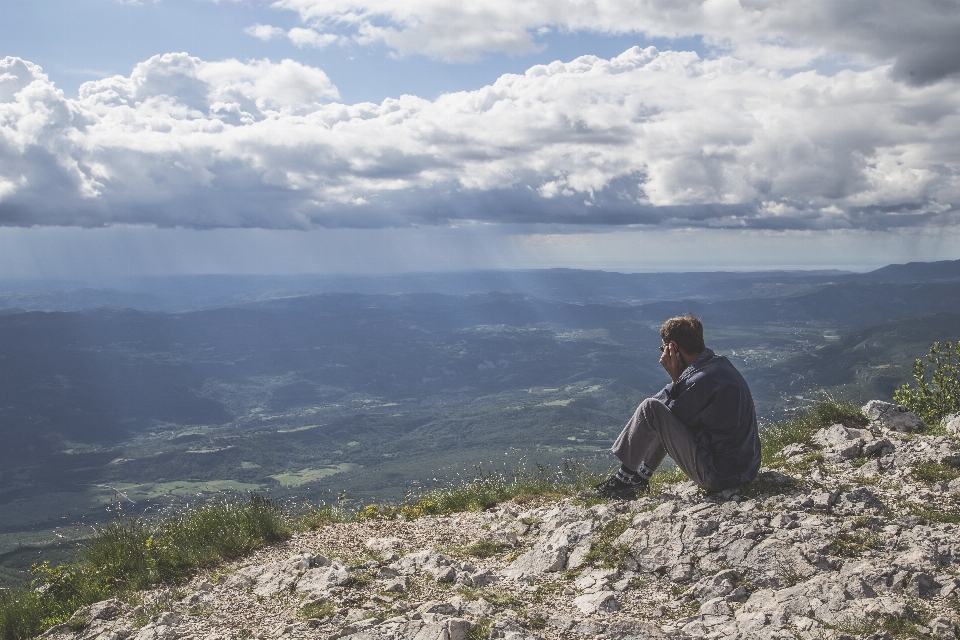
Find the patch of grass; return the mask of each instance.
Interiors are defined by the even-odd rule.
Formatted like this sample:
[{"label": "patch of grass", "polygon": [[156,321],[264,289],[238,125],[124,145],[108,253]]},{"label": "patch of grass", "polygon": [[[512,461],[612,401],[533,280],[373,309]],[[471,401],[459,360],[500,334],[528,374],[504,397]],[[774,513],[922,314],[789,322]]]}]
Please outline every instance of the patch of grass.
[{"label": "patch of grass", "polygon": [[511,608],[515,609],[522,608],[524,604],[523,600],[505,590],[495,589],[486,589],[481,592],[483,598],[495,606],[501,608]]},{"label": "patch of grass", "polygon": [[68,627],[72,631],[77,632],[82,630],[86,628],[90,621],[89,617],[83,616],[73,616],[66,623]]},{"label": "patch of grass", "polygon": [[599,504],[605,504],[610,502],[610,499],[593,493],[578,496],[578,497],[572,501],[572,504],[589,509]]},{"label": "patch of grass", "polygon": [[133,624],[134,628],[138,629],[144,626],[155,616],[163,612],[166,608],[165,602],[158,600],[153,602],[141,604],[135,612],[133,619]]},{"label": "patch of grass", "polygon": [[466,600],[470,600],[471,601],[476,600],[480,597],[480,590],[472,587],[460,586],[456,588],[456,593]]},{"label": "patch of grass", "polygon": [[79,608],[107,598],[147,588],[159,583],[176,584],[184,581],[198,569],[232,557],[243,555],[267,543],[288,537],[290,533],[289,521],[274,503],[259,496],[253,496],[244,502],[220,502],[176,513],[159,520],[136,518],[115,520],[99,529],[85,544],[76,563],[52,567],[47,562],[33,567],[34,577],[29,588],[0,591],[0,639],[5,640],[24,640],[35,636],[48,627],[66,620]]},{"label": "patch of grass", "polygon": [[491,634],[492,619],[487,618],[481,618],[472,624],[468,633],[468,640],[488,640]]},{"label": "patch of grass", "polygon": [[479,558],[487,558],[495,556],[501,553],[506,549],[506,545],[490,540],[479,540],[464,549],[464,554]]},{"label": "patch of grass", "polygon": [[911,507],[910,514],[916,516],[921,517],[929,521],[945,524],[960,524],[960,509],[955,507],[952,509],[940,509],[929,507]]},{"label": "patch of grass", "polygon": [[761,454],[764,465],[769,465],[774,462],[780,452],[785,446],[795,443],[810,445],[813,434],[820,429],[833,424],[840,423],[847,427],[861,428],[868,425],[869,421],[860,408],[853,404],[840,401],[825,393],[823,398],[805,410],[798,413],[794,418],[769,425],[761,430]]},{"label": "patch of grass", "polygon": [[928,485],[943,481],[949,481],[960,477],[960,468],[933,461],[925,461],[917,464],[912,467],[910,473],[912,478]]},{"label": "patch of grass", "polygon": [[771,462],[770,466],[775,467],[780,466],[786,471],[796,473],[808,473],[816,466],[821,466],[824,462],[824,457],[821,451],[813,451],[803,455],[798,461],[778,463],[780,461],[776,458]]},{"label": "patch of grass", "polygon": [[784,561],[779,558],[774,558],[774,573],[781,581],[785,587],[791,587],[796,585],[803,581],[805,577],[802,573],[797,570],[796,566],[792,563]]},{"label": "patch of grass", "polygon": [[347,586],[352,589],[364,589],[373,584],[375,580],[375,574],[371,571],[356,571],[351,574],[349,582]]},{"label": "patch of grass", "polygon": [[852,558],[858,557],[868,550],[881,549],[884,545],[884,541],[880,536],[870,531],[855,530],[850,532],[841,532],[830,544],[827,549],[828,553],[838,556]]},{"label": "patch of grass", "polygon": [[529,617],[526,622],[528,627],[532,630],[541,630],[547,627],[547,621],[545,617],[539,614],[535,614]]},{"label": "patch of grass", "polygon": [[688,480],[686,474],[676,466],[659,469],[650,479],[650,486],[649,493],[652,495],[657,495],[663,492],[669,486]]},{"label": "patch of grass", "polygon": [[630,589],[641,589],[647,586],[650,582],[650,578],[647,576],[639,576],[630,580],[628,587]]},{"label": "patch of grass", "polygon": [[337,506],[322,505],[324,506],[310,506],[307,511],[299,515],[296,519],[295,523],[297,531],[313,531],[318,530],[329,524],[349,522],[355,519],[354,513],[344,509],[341,501]]},{"label": "patch of grass", "polygon": [[618,568],[625,559],[630,550],[624,545],[615,544],[615,540],[629,527],[630,521],[624,518],[612,520],[602,527],[593,540],[591,548],[584,558],[584,564],[595,567]]},{"label": "patch of grass", "polygon": [[536,591],[532,594],[531,599],[534,603],[541,604],[556,600],[563,588],[560,583],[552,582],[550,583],[544,583],[537,586]]},{"label": "patch of grass", "polygon": [[917,626],[922,622],[915,612],[911,609],[906,617],[883,615],[876,619],[842,623],[835,628],[842,633],[863,637],[869,637],[878,634],[885,633],[895,638],[917,638],[925,636],[919,632]]},{"label": "patch of grass", "polygon": [[356,514],[357,521],[381,518],[400,518],[411,520],[430,515],[484,510],[510,500],[521,502],[525,499],[550,497],[555,498],[572,496],[598,483],[601,479],[584,465],[575,461],[564,461],[563,467],[553,472],[538,464],[536,472],[528,472],[522,469],[511,472],[499,471],[486,471],[477,467],[474,480],[431,490],[423,495],[411,497],[406,503],[398,505],[368,505]]},{"label": "patch of grass", "polygon": [[194,605],[187,610],[187,615],[201,617],[207,617],[213,614],[214,610],[213,606],[207,605]]},{"label": "patch of grass", "polygon": [[298,617],[302,619],[322,619],[333,616],[338,609],[334,603],[327,601],[317,601],[302,606],[297,612]]}]

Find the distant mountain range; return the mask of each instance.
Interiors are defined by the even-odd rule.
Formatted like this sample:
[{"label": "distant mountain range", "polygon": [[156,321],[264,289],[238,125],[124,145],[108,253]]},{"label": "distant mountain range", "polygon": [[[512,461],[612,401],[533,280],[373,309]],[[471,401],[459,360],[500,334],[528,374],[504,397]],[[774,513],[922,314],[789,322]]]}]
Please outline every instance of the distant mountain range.
[{"label": "distant mountain range", "polygon": [[287,297],[327,293],[394,294],[435,293],[454,295],[491,292],[518,293],[546,300],[583,304],[634,305],[658,301],[685,299],[714,300],[775,297],[802,293],[829,284],[940,282],[960,280],[960,260],[887,266],[864,274],[833,270],[736,272],[638,273],[634,274],[566,269],[462,272],[389,276],[348,276],[328,275],[272,276],[214,275],[145,277],[115,281],[107,288],[89,283],[54,281],[0,280],[0,310],[57,311],[91,309],[105,306],[172,312],[218,308]]}]

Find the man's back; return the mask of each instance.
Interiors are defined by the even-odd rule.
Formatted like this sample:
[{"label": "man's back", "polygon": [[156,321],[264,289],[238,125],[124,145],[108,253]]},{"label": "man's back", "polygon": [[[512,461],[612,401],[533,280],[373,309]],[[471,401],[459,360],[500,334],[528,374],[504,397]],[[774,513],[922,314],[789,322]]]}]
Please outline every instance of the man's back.
[{"label": "man's back", "polygon": [[707,348],[682,374],[676,384],[670,383],[656,397],[665,403],[674,415],[687,425],[699,442],[709,451],[712,465],[720,477],[734,477],[760,468],[760,445],[754,403],[747,383],[729,360]]}]

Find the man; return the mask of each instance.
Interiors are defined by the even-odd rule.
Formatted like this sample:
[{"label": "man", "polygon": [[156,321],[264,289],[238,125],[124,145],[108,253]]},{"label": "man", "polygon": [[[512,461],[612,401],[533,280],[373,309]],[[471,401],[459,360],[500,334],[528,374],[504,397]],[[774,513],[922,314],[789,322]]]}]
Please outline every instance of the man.
[{"label": "man", "polygon": [[659,330],[662,341],[660,363],[673,381],[653,397],[643,401],[612,447],[612,452],[622,463],[618,472],[595,488],[601,496],[630,500],[648,490],[650,477],[668,454],[688,477],[707,492],[715,492],[755,479],[760,467],[760,443],[754,405],[750,391],[743,377],[728,360],[705,347],[701,322],[693,314],[668,319]]}]

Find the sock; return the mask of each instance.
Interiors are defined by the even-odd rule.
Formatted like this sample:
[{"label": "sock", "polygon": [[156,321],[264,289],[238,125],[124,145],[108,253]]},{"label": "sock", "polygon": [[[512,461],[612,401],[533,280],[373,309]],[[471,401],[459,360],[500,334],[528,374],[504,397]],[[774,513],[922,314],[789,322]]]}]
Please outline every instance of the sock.
[{"label": "sock", "polygon": [[646,463],[642,462],[639,468],[636,473],[637,476],[644,480],[649,481],[656,469],[648,467]]},{"label": "sock", "polygon": [[[649,475],[645,477],[639,473],[632,470],[622,464],[620,468],[615,475],[615,478],[622,483],[631,485],[643,483],[649,479]],[[640,469],[646,469],[642,464]]]}]

